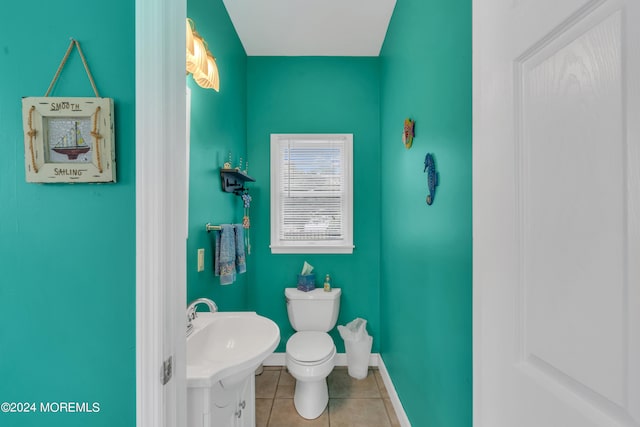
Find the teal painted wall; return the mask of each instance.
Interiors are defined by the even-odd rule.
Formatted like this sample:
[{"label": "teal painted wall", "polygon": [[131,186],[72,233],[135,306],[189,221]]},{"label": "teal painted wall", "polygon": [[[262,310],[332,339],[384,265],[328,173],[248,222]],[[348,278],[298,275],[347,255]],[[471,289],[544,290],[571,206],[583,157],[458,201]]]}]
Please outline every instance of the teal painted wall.
[{"label": "teal painted wall", "polygon": [[[472,425],[472,203],[471,178],[471,2],[467,0],[442,2],[417,0],[398,0],[381,53],[382,77],[381,104],[382,176],[391,178],[382,180],[382,264],[381,281],[382,355],[410,421],[414,426],[459,427]],[[429,207],[425,202],[427,191],[423,160],[428,152],[434,154],[440,180],[434,204]],[[400,137],[405,117],[414,118],[416,137],[410,150],[405,149]]]},{"label": "teal painted wall", "polygon": [[[94,413],[0,413],[0,425],[13,427],[34,426],[135,426],[135,96],[134,1],[124,0],[96,3],[77,0],[43,1],[5,2],[0,17],[0,379],[0,402],[99,402],[101,411]],[[70,36],[80,41],[101,95],[115,99],[115,135],[118,184],[29,184],[25,183],[21,96],[43,96],[68,46]],[[74,50],[51,96],[94,96],[78,54]]]},{"label": "teal painted wall", "polygon": [[[188,16],[195,21],[197,31],[203,36],[216,60],[219,69],[221,82],[219,92],[199,87],[189,75],[186,82],[192,91],[191,112],[190,169],[189,236],[187,244],[187,301],[200,297],[212,298],[222,311],[247,310],[247,274],[238,275],[234,285],[221,286],[219,277],[214,276],[212,246],[214,234],[205,232],[205,224],[240,223],[243,215],[241,197],[222,191],[219,170],[231,150],[235,165],[239,158],[246,158],[246,55],[227,13],[222,1],[188,0]],[[197,272],[197,248],[205,248],[205,271]],[[253,268],[249,257],[249,271]]]},{"label": "teal painted wall", "polygon": [[[315,265],[319,274],[329,272],[344,292],[339,323],[343,324],[358,316],[368,319],[375,350],[381,352],[412,425],[471,426],[471,6],[469,1],[437,2],[398,0],[381,58],[247,58],[220,1],[189,0],[189,12],[217,58],[222,80],[220,93],[201,89],[187,78],[192,94],[190,201],[188,254],[188,299],[209,295],[225,310],[252,309],[277,321],[283,333],[279,352],[292,332],[287,319],[282,288],[292,285],[304,259]],[[104,6],[66,0],[53,4],[39,0],[34,4],[7,4],[0,18],[0,198],[0,378],[0,401],[99,401],[101,412],[90,414],[0,414],[0,426],[133,426],[135,422],[135,148],[134,3],[115,0]],[[355,251],[353,255],[271,255],[269,249],[269,134],[278,132],[354,132],[355,154]],[[24,179],[24,155],[20,97],[43,95],[72,35],[81,42],[102,95],[115,99],[118,184],[89,185],[27,184]],[[221,192],[218,170],[230,151],[250,161],[250,172],[258,181],[252,185],[252,252],[248,271],[233,286],[221,287],[211,271],[210,237],[204,231],[205,222],[238,222],[242,214],[240,198]],[[71,56],[53,95],[93,96],[76,51]],[[425,206],[426,182],[422,163],[426,152],[434,152],[441,180],[434,206]],[[403,148],[400,138],[403,119],[408,116],[415,119],[417,136],[411,151]],[[207,249],[205,273],[196,273],[196,248]],[[70,257],[54,258],[58,253],[82,253],[82,267]],[[333,332],[339,351],[344,351],[341,338]],[[74,229],[78,217],[88,224]]]},{"label": "teal painted wall", "polygon": [[[275,57],[249,57],[247,69],[247,138],[250,173],[258,182],[251,184],[252,204],[252,267],[248,272],[251,291],[248,299],[251,309],[276,321],[280,328],[282,339],[277,351],[285,351],[285,343],[293,332],[288,320],[284,298],[284,288],[293,286],[305,260],[314,266],[320,283],[326,272],[332,275],[334,286],[343,289],[338,324],[344,324],[356,317],[367,318],[369,333],[374,336],[374,351],[378,351],[380,327],[379,300],[380,230],[380,119],[380,75],[378,58]],[[269,150],[271,133],[354,133],[354,243],[356,247],[352,255],[274,255],[270,253]],[[339,351],[344,351],[342,340],[335,328],[332,334]]]}]

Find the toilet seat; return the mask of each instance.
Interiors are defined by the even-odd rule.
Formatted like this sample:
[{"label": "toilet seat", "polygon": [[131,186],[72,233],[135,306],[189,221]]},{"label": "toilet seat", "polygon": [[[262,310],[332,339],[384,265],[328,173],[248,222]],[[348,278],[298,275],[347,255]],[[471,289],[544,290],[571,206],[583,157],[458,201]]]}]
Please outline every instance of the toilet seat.
[{"label": "toilet seat", "polygon": [[286,347],[286,353],[298,363],[304,365],[313,365],[322,363],[333,356],[335,353],[335,346],[330,336],[326,332],[312,331],[304,331],[295,333],[287,342]]}]

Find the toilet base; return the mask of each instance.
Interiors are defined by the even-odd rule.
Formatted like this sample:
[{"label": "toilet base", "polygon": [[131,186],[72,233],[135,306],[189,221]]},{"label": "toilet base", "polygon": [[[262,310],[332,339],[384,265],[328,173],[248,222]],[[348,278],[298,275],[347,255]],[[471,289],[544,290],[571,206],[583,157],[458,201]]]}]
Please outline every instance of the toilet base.
[{"label": "toilet base", "polygon": [[[324,411],[328,403],[328,393],[327,378],[334,368],[336,351],[335,345],[333,345],[329,353],[325,358],[313,363],[305,362],[301,362],[296,359],[287,351],[286,356],[286,365],[289,372],[296,381],[294,397],[294,406],[299,415],[306,419],[314,419],[320,416]],[[288,348],[291,341],[288,341],[287,346]]]},{"label": "toilet base", "polygon": [[328,390],[326,378],[314,381],[303,381],[297,380],[296,382],[294,398],[294,406],[299,415],[306,419],[314,419],[320,416],[324,411],[328,403]]}]

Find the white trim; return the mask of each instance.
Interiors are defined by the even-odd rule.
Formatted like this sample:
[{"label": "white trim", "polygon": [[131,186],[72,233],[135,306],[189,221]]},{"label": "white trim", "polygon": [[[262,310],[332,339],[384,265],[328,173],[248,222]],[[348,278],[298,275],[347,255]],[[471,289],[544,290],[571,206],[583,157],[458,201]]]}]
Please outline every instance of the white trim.
[{"label": "white trim", "polygon": [[271,253],[274,254],[352,254],[355,246],[351,245],[328,245],[323,245],[270,245]]},{"label": "white trim", "polygon": [[[178,427],[186,424],[186,370],[185,366],[186,340],[184,325],[184,315],[186,296],[186,244],[184,229],[186,210],[184,206],[186,151],[184,144],[186,131],[185,83],[184,78],[186,0],[136,0],[135,44],[136,48],[136,138],[130,144],[135,144],[136,229],[136,426],[141,427]],[[173,377],[164,387],[160,377],[162,361],[173,355]]]},{"label": "white trim", "polygon": [[[272,353],[263,363],[264,366],[286,366],[286,353]],[[337,353],[335,360],[335,366],[347,366],[347,362],[346,353]],[[379,362],[380,357],[378,353],[371,353],[369,360],[369,366],[377,367]]]},{"label": "white trim", "polygon": [[411,424],[408,418],[397,393],[385,364],[384,363],[382,358],[380,355],[379,360],[378,369],[382,379],[399,422],[402,427],[411,427]]},{"label": "white trim", "polygon": [[286,359],[285,357],[286,353],[275,353],[276,352],[273,353],[267,357],[263,363],[264,366],[285,366],[286,364]]},{"label": "white trim", "polygon": [[[382,356],[378,353],[371,353],[369,360],[369,366],[377,367],[382,379],[399,422],[401,427],[411,427],[411,424],[405,412],[394,385],[383,361]],[[272,353],[263,363],[264,366],[286,366],[286,353]],[[346,353],[337,353],[335,361],[335,366],[348,366],[347,363]]]},{"label": "white trim", "polygon": [[185,239],[188,239],[189,231],[189,195],[190,187],[189,183],[190,169],[190,136],[191,114],[191,101],[192,97],[191,88],[185,84],[186,90],[186,103],[185,107],[186,111],[186,122],[185,126],[186,134],[186,155],[185,162],[186,168],[185,175],[186,179],[185,186],[186,188],[184,198],[185,196],[185,213],[187,220],[184,225],[185,227]]}]

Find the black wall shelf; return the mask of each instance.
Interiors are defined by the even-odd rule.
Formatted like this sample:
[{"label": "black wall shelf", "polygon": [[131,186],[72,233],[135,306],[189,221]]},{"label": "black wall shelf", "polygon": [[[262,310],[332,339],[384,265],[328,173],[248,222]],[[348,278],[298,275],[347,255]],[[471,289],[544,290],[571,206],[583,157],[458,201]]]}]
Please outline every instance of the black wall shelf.
[{"label": "black wall shelf", "polygon": [[241,194],[245,190],[244,186],[245,182],[255,182],[255,179],[249,176],[243,172],[239,170],[235,169],[220,169],[220,174],[222,186],[223,191],[232,193],[237,194]]}]

